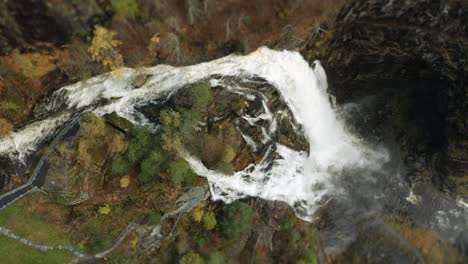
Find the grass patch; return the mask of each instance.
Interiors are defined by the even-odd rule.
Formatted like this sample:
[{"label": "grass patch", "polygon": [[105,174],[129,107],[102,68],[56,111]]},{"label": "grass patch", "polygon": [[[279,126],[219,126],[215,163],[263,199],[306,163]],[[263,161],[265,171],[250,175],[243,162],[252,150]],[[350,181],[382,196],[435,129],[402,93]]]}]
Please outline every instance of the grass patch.
[{"label": "grass patch", "polygon": [[70,241],[65,234],[65,230],[62,230],[40,218],[39,216],[31,212],[28,207],[28,202],[34,201],[35,197],[42,194],[30,194],[0,211],[0,225],[9,229],[19,235],[35,243],[50,245],[58,245],[62,244],[67,245],[71,245]]},{"label": "grass patch", "polygon": [[73,254],[67,251],[54,251],[42,252],[24,245],[17,241],[3,235],[0,235],[0,247],[5,254],[2,254],[1,259],[2,263],[12,263],[35,264],[56,264],[68,263],[76,257]]}]

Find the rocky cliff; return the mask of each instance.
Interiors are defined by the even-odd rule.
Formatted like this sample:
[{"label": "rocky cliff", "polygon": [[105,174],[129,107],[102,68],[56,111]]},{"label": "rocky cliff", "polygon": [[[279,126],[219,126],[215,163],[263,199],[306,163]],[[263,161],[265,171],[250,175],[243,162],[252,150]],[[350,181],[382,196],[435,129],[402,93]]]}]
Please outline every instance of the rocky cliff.
[{"label": "rocky cliff", "polygon": [[467,195],[468,143],[468,64],[468,3],[464,1],[396,1],[350,1],[341,11],[336,20],[336,25],[329,31],[313,35],[303,53],[307,56],[322,58],[328,75],[330,93],[335,96],[338,104],[358,103],[365,107],[366,115],[355,115],[353,119],[358,130],[369,137],[379,140],[392,135],[403,153],[405,163],[408,167],[407,177],[409,181],[426,181],[431,182],[441,189],[458,193],[463,195]]}]

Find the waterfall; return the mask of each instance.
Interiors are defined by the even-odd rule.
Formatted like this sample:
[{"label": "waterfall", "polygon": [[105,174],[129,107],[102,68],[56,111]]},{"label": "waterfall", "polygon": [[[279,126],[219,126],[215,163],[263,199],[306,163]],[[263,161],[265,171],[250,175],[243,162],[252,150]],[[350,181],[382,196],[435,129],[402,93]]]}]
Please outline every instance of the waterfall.
[{"label": "waterfall", "polygon": [[[145,125],[154,125],[134,108],[168,96],[172,92],[188,84],[213,76],[261,77],[277,88],[286,103],[289,107],[310,144],[310,153],[292,150],[278,143],[274,143],[267,155],[274,153],[275,160],[267,162],[267,157],[259,165],[251,165],[245,169],[229,176],[207,169],[198,159],[183,151],[180,154],[186,159],[197,174],[208,179],[213,199],[218,199],[228,203],[241,198],[250,196],[285,202],[295,208],[297,215],[306,220],[312,220],[313,214],[325,197],[332,195],[335,189],[332,179],[340,176],[342,171],[348,168],[361,168],[378,169],[388,158],[386,151],[376,151],[369,148],[346,130],[343,122],[338,119],[329,101],[326,92],[326,74],[320,63],[316,63],[313,70],[299,53],[288,51],[275,51],[264,47],[246,56],[232,55],[206,63],[179,68],[163,65],[135,70],[126,68],[65,87],[55,92],[56,100],[51,100],[45,108],[51,117],[34,122],[9,136],[0,140],[0,156],[5,156],[23,161],[30,153],[34,151],[43,139],[49,137],[73,114],[86,111],[92,111],[98,115],[114,112],[134,123]],[[140,88],[136,89],[132,86],[132,79],[141,74],[149,75],[148,81]],[[264,101],[265,113],[263,118],[270,122],[270,130],[276,129],[275,119]],[[217,79],[213,78],[211,82],[224,86],[222,77]],[[265,138],[273,131],[264,131]],[[56,102],[59,96],[62,102]]]}]

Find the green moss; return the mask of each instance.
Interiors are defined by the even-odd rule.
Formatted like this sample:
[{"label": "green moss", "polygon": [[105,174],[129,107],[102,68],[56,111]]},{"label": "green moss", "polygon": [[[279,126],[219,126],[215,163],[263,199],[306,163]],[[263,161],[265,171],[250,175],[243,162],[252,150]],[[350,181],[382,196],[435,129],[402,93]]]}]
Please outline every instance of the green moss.
[{"label": "green moss", "polygon": [[134,0],[111,0],[111,3],[113,11],[118,15],[126,17],[132,19],[139,15],[140,11],[137,2]]},{"label": "green moss", "polygon": [[219,162],[215,167],[214,169],[218,171],[227,175],[231,175],[235,173],[235,166],[230,163]]},{"label": "green moss", "polygon": [[15,111],[15,112],[19,110],[19,107],[16,103],[7,101],[2,101],[4,102],[0,102],[0,109]]}]

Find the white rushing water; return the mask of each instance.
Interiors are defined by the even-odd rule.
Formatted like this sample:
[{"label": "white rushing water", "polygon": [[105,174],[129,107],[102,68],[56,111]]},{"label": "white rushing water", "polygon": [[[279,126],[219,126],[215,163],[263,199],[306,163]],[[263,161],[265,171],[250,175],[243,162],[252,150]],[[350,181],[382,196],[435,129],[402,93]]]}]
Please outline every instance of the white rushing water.
[{"label": "white rushing water", "polygon": [[[136,70],[126,69],[96,77],[61,89],[55,93],[66,98],[66,107],[65,112],[91,110],[98,114],[110,113],[114,111],[135,123],[150,124],[148,120],[133,108],[138,105],[143,105],[183,86],[214,75],[248,77],[260,76],[278,89],[284,100],[290,108],[297,122],[302,125],[306,137],[310,144],[310,154],[295,151],[277,143],[274,149],[281,158],[274,161],[273,166],[263,163],[256,166],[252,166],[229,177],[205,168],[201,162],[187,153],[182,153],[196,173],[208,179],[213,199],[220,199],[226,202],[231,202],[242,197],[253,196],[271,200],[283,201],[294,207],[301,218],[311,221],[313,213],[324,198],[335,190],[331,180],[348,167],[378,168],[388,158],[386,153],[372,150],[366,147],[356,138],[347,132],[343,124],[337,117],[329,102],[326,92],[327,85],[325,72],[319,63],[312,69],[299,53],[287,51],[274,51],[264,47],[246,56],[230,56],[213,61],[192,66],[176,68],[164,65],[139,70],[138,74],[144,73],[152,75],[140,89],[133,89],[131,85],[132,77],[137,74]],[[28,126],[6,138],[0,139],[0,155],[24,159],[42,139],[52,133],[56,127],[63,124],[64,120],[69,114],[64,113],[58,117],[36,122]],[[55,101],[46,107],[52,112],[58,108]],[[273,119],[266,108],[265,118]],[[104,105],[98,104],[106,98],[109,102]],[[274,121],[269,129],[276,129]]]}]

